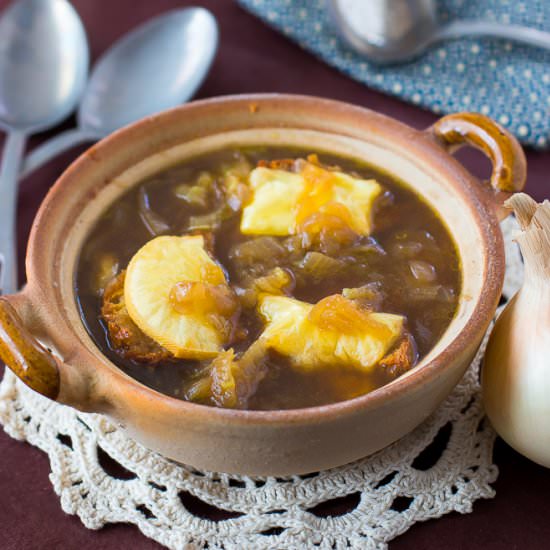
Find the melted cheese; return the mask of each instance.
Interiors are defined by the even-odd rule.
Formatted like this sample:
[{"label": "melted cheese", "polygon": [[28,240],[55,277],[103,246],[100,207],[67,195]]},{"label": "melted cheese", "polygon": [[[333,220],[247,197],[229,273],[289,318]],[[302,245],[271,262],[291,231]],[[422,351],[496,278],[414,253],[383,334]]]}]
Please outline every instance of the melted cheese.
[{"label": "melted cheese", "polygon": [[223,270],[209,255],[204,248],[203,236],[160,236],[146,243],[131,259],[126,274],[124,292],[128,312],[132,320],[143,332],[178,358],[194,358],[199,359],[213,356],[222,350],[224,339],[222,331],[210,322],[199,308],[185,315],[177,311],[171,299],[171,294],[176,285],[183,282],[199,282],[211,285],[225,285],[226,281]]},{"label": "melted cheese", "polygon": [[370,321],[351,330],[341,330],[336,327],[314,321],[316,316],[311,314],[317,306],[291,298],[279,296],[263,296],[260,302],[259,311],[266,324],[265,329],[260,338],[268,347],[287,357],[294,367],[305,370],[312,370],[320,366],[346,366],[368,371],[380,361],[402,333],[404,318],[398,315],[383,313],[363,313]]},{"label": "melted cheese", "polygon": [[360,235],[368,235],[371,230],[372,209],[374,201],[381,192],[381,186],[374,180],[359,179],[338,171],[330,171],[309,162],[304,162],[300,173],[296,173],[262,167],[257,168],[250,173],[249,182],[253,195],[248,205],[244,208],[241,223],[241,233],[248,234],[285,236],[296,234],[304,222],[312,215],[318,213],[326,213],[339,215],[353,231]]}]

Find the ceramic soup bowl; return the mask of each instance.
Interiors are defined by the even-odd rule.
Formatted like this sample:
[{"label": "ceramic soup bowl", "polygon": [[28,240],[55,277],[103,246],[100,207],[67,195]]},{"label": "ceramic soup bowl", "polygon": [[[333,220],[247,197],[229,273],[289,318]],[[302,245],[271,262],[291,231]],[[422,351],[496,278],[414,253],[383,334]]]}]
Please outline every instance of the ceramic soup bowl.
[{"label": "ceramic soup bowl", "polygon": [[[202,469],[254,475],[281,475],[306,473],[347,463],[374,452],[397,440],[427,418],[460,380],[478,348],[499,301],[505,266],[502,236],[498,222],[503,199],[524,186],[526,166],[522,149],[508,132],[486,117],[468,112],[444,117],[423,132],[380,114],[348,104],[312,97],[271,95],[225,97],[195,102],[141,121],[118,132],[92,147],[70,166],[49,192],[33,225],[26,262],[28,284],[20,293],[0,298],[0,357],[29,387],[54,400],[85,411],[107,414],[141,444],[167,457]],[[294,145],[358,158],[407,183],[437,211],[456,241],[462,265],[463,283],[457,314],[438,343],[414,369],[380,389],[345,402],[294,410],[253,411],[220,409],[178,400],[154,391],[125,374],[105,357],[87,333],[78,310],[74,286],[76,264],[80,250],[97,218],[117,197],[149,175],[198,154],[230,145]],[[481,183],[449,154],[463,144],[480,148],[493,162],[491,182]]]}]

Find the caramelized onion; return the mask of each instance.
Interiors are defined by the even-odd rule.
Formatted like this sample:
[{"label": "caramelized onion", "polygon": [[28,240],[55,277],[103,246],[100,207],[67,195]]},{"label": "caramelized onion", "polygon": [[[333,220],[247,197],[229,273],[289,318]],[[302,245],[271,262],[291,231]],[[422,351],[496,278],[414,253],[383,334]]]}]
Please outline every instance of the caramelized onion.
[{"label": "caramelized onion", "polygon": [[344,247],[350,246],[358,240],[358,235],[350,228],[349,212],[346,207],[338,203],[334,203],[327,205],[326,211],[320,212],[315,212],[305,219],[299,224],[298,229],[303,241],[315,246],[325,253],[329,254],[333,254]]},{"label": "caramelized onion", "polygon": [[207,188],[196,185],[191,186],[186,184],[176,186],[175,193],[176,197],[183,200],[191,206],[204,208],[208,206],[209,192]]},{"label": "caramelized onion", "polygon": [[381,289],[381,284],[378,282],[372,282],[360,287],[352,288],[343,288],[342,295],[346,298],[355,301],[362,307],[376,311],[380,309],[384,299],[384,295]]},{"label": "caramelized onion", "polygon": [[304,274],[314,280],[318,281],[332,277],[341,272],[346,267],[343,261],[332,258],[325,254],[318,252],[308,252],[301,263],[300,268]]},{"label": "caramelized onion", "polygon": [[144,187],[141,187],[139,191],[138,200],[138,206],[141,219],[147,229],[153,237],[168,233],[170,230],[170,226],[156,213],[151,209],[149,197]]},{"label": "caramelized onion", "polygon": [[368,332],[381,339],[385,339],[391,337],[391,331],[384,325],[372,319],[369,315],[368,311],[363,310],[352,302],[340,295],[333,295],[325,298],[320,301],[313,307],[308,316],[308,320],[317,326],[322,329],[350,335],[358,335]]},{"label": "caramelized onion", "polygon": [[265,237],[252,239],[238,244],[232,247],[229,252],[229,258],[241,267],[248,266],[252,266],[257,263],[271,265],[276,264],[285,256],[285,248],[273,237]]},{"label": "caramelized onion", "polygon": [[221,225],[223,218],[221,214],[221,210],[217,210],[207,214],[195,216],[191,216],[188,223],[187,227],[188,231],[214,231],[218,229]]},{"label": "caramelized onion", "polygon": [[195,313],[204,315],[214,313],[226,317],[232,316],[238,308],[238,303],[235,294],[229,285],[224,284],[214,285],[207,283],[196,281],[185,281],[176,284],[170,292],[169,301],[176,312],[183,314],[188,314]]},{"label": "caramelized onion", "polygon": [[192,382],[185,390],[185,398],[197,402],[206,402],[210,401],[217,406],[228,408],[247,408],[250,397],[254,395],[260,382],[265,376],[267,372],[267,352],[262,341],[255,341],[242,356],[236,357],[234,350],[230,349],[221,353],[214,359],[203,373]]},{"label": "caramelized onion", "polygon": [[419,260],[413,260],[409,262],[409,267],[411,272],[415,279],[421,283],[430,283],[434,282],[437,278],[435,267],[427,262]]},{"label": "caramelized onion", "polygon": [[251,280],[247,287],[235,289],[243,307],[250,309],[255,307],[261,294],[278,295],[290,295],[294,289],[295,285],[295,281],[293,273],[288,269],[277,267],[272,270],[265,275]]}]

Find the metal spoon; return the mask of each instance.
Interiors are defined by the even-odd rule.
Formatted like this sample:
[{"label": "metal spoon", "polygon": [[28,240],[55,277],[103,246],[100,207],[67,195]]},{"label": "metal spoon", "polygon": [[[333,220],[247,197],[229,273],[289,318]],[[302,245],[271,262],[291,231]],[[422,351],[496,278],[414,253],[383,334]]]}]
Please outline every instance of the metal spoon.
[{"label": "metal spoon", "polygon": [[465,36],[489,36],[518,42],[550,50],[550,33],[522,26],[470,20],[458,20],[442,26],[437,20],[434,0],[370,0],[366,3],[362,0],[327,0],[329,13],[340,35],[350,46],[376,64],[392,64],[404,62],[420,55],[429,47],[435,43]]},{"label": "metal spoon", "polygon": [[17,289],[15,218],[17,198],[17,181],[27,135],[55,125],[70,114],[74,109],[83,91],[87,77],[89,56],[87,40],[80,18],[69,2],[65,0],[20,0],[9,7],[0,17],[0,125],[7,133],[0,172],[0,294],[11,293]]},{"label": "metal spoon", "polygon": [[78,110],[76,129],[65,131],[37,148],[26,158],[21,176],[24,177],[58,154],[84,142],[97,140],[134,121],[144,117],[181,104],[192,97],[206,76],[216,53],[218,38],[218,30],[215,18],[208,10],[201,8],[188,8],[168,12],[140,26],[114,44],[100,59],[94,68]]}]

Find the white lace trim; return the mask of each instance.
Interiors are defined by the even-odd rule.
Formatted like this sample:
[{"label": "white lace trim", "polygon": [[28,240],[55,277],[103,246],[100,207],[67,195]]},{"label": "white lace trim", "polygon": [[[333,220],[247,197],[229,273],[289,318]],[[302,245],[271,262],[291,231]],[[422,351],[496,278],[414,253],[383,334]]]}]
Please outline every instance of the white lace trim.
[{"label": "white lace trim", "polygon": [[[66,513],[78,515],[86,527],[97,530],[107,523],[134,523],[147,536],[172,549],[262,549],[331,548],[384,549],[389,541],[407,530],[416,522],[438,517],[451,511],[470,513],[475,500],[495,496],[490,484],[496,480],[498,472],[491,459],[495,433],[485,420],[479,390],[479,363],[485,343],[462,381],[438,410],[423,424],[398,442],[370,457],[342,467],[308,476],[283,478],[252,478],[203,472],[170,461],[144,448],[130,439],[104,416],[81,413],[36,395],[8,372],[0,386],[0,418],[6,432],[14,438],[28,441],[48,454],[51,466],[50,478]],[[507,299],[520,287],[523,269],[520,255],[510,236],[517,225],[511,219],[503,224],[507,251],[507,272],[504,294]],[[327,516],[321,506],[330,507],[332,500],[351,495],[348,508],[337,515]],[[126,469],[125,479],[119,479],[109,474],[104,452]],[[208,519],[208,504],[225,512],[223,521]],[[440,456],[435,463],[428,464],[424,450],[431,446],[430,456]]]}]

